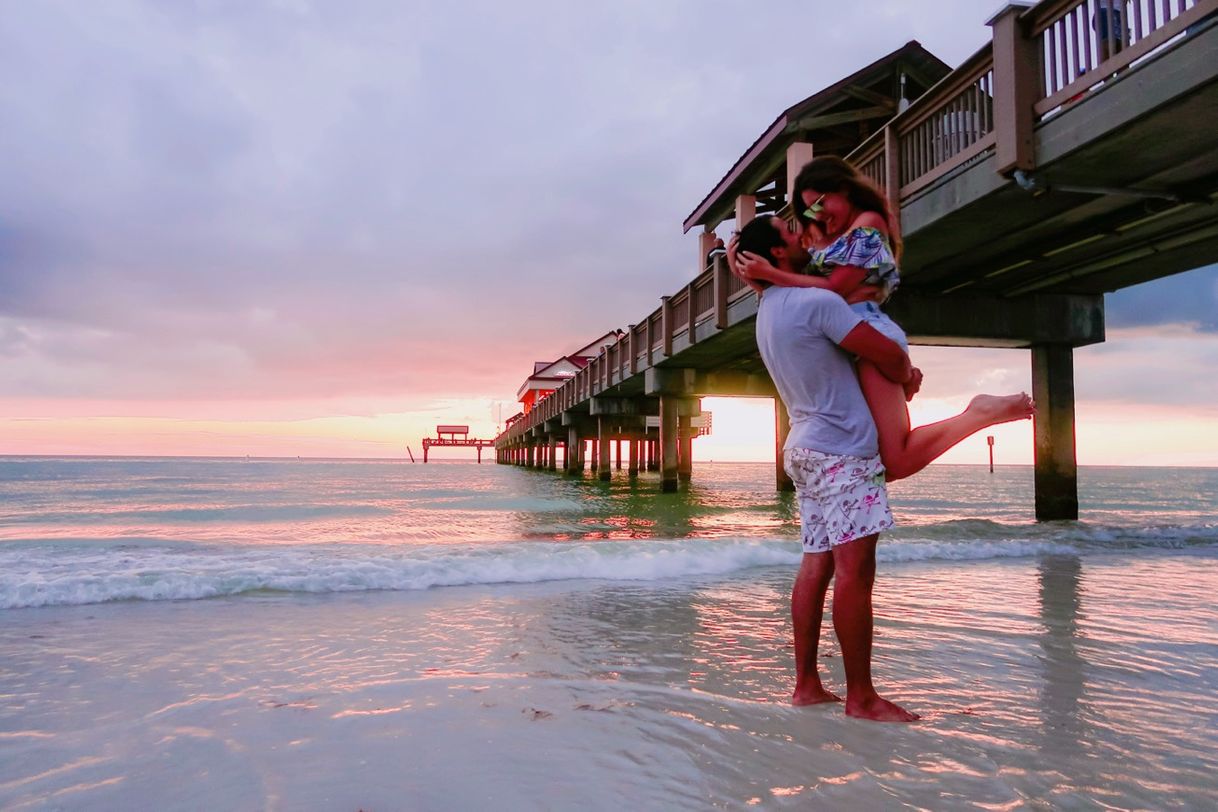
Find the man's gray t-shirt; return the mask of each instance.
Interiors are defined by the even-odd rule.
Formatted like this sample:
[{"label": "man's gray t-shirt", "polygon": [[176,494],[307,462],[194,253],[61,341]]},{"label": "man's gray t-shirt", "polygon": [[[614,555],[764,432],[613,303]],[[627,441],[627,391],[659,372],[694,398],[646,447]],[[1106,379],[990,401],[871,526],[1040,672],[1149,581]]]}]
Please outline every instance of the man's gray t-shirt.
[{"label": "man's gray t-shirt", "polygon": [[878,454],[878,440],[874,421],[859,386],[852,358],[836,345],[862,320],[838,294],[817,288],[771,287],[762,294],[756,321],[756,337],[761,356],[789,413],[792,430],[783,448],[805,448],[832,454],[868,457]]}]

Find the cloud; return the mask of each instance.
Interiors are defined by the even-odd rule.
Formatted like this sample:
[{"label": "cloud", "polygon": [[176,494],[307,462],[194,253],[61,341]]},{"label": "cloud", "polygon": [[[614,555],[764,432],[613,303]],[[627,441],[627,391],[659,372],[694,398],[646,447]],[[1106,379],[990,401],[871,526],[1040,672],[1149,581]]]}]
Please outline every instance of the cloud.
[{"label": "cloud", "polygon": [[1206,267],[1114,292],[1105,297],[1106,319],[1109,329],[1183,323],[1195,325],[1196,329],[1209,333],[1218,333],[1218,264]]},{"label": "cloud", "polygon": [[[695,239],[680,232],[683,218],[782,109],[915,37],[952,64],[986,41],[985,10],[968,0],[938,3],[934,15],[917,5],[885,0],[828,9],[789,0],[747,10],[722,0],[598,4],[389,2],[165,3],[125,0],[89,5],[51,1],[15,4],[0,16],[0,71],[14,79],[0,90],[0,396],[8,404],[66,402],[130,413],[246,402],[251,413],[272,402],[292,415],[426,403],[440,397],[510,396],[534,360],[549,359],[646,314],[694,273]],[[1111,296],[1110,328],[1194,321],[1199,332],[1215,332],[1213,292],[1218,279],[1213,268]],[[1026,389],[1026,361],[998,353],[980,362],[944,357],[937,379],[953,391]],[[1170,344],[1180,364],[1206,361],[1201,342]],[[1080,383],[1123,398],[1137,395],[1089,378],[1080,371]],[[1136,364],[1151,365],[1155,356],[1130,343]],[[1121,371],[1101,353],[1104,374]]]}]

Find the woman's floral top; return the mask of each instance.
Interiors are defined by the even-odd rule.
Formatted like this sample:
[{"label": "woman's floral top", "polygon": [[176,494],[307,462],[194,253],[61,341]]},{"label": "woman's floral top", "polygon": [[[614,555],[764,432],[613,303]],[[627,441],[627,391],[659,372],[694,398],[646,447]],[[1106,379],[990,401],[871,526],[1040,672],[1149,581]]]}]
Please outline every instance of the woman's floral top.
[{"label": "woman's floral top", "polygon": [[899,273],[894,256],[886,238],[878,229],[871,227],[858,227],[844,234],[823,249],[812,251],[809,272],[824,275],[833,267],[852,266],[869,270],[863,284],[883,287],[885,292],[883,299],[887,299],[900,284]]}]

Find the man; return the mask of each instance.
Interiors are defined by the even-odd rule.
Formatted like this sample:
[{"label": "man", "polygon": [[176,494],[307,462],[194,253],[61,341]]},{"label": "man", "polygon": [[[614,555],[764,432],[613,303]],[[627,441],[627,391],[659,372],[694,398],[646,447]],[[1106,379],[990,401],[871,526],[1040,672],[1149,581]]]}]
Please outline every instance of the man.
[{"label": "man", "polygon": [[[879,696],[871,680],[871,654],[873,631],[872,594],[878,533],[894,524],[888,504],[876,428],[857,380],[851,355],[873,362],[886,377],[915,391],[919,377],[901,347],[866,324],[836,293],[815,288],[769,287],[762,294],[756,322],[757,345],[791,419],[791,431],[784,450],[784,464],[795,483],[800,507],[804,554],[791,596],[796,662],[796,684],[792,703],[802,705],[841,700],[823,687],[817,669],[817,652],[825,598],[830,581],[836,577],[832,619],[841,647],[847,683],[846,714],[876,721],[914,721],[918,716]],[[728,255],[735,268],[736,252],[749,252],[770,259],[779,270],[801,271],[810,259],[797,234],[780,218],[766,215],[747,223]]]}]

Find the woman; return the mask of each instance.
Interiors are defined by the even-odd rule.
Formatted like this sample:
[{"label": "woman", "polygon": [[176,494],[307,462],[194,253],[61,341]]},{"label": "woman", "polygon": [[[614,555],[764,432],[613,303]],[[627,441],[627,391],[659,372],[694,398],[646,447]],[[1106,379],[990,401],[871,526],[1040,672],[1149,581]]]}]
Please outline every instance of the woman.
[{"label": "woman", "polygon": [[[908,350],[905,332],[879,308],[899,285],[897,263],[902,245],[886,198],[847,161],[830,156],[814,159],[801,170],[794,183],[792,202],[813,260],[808,275],[778,270],[766,259],[746,251],[737,255],[735,240],[727,253],[732,271],[760,292],[762,284],[827,288],[843,296],[867,323]],[[884,377],[874,365],[860,360],[858,368],[860,386],[877,427],[881,458],[890,481],[907,477],[919,471],[963,439],[988,426],[1031,417],[1035,408],[1026,392],[1007,396],[977,395],[962,414],[915,429],[910,426],[905,387]]]}]

